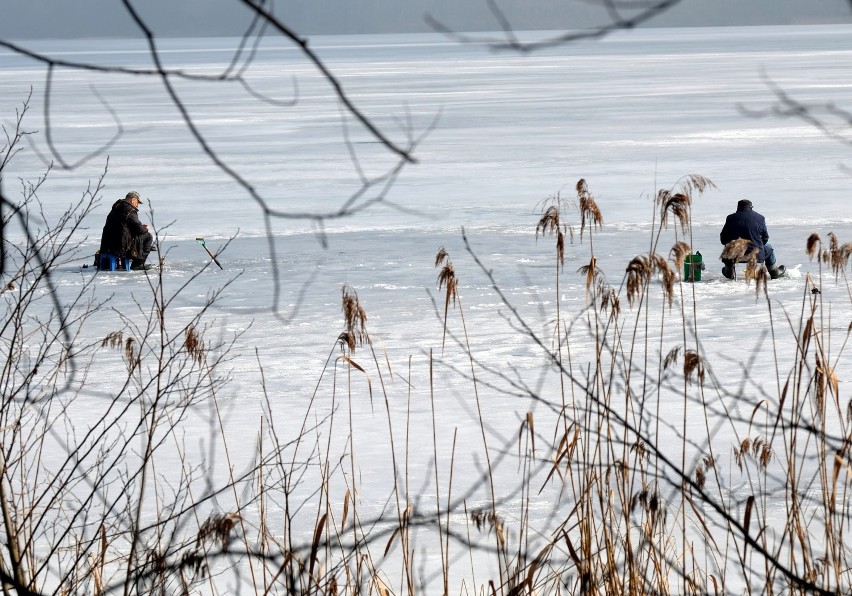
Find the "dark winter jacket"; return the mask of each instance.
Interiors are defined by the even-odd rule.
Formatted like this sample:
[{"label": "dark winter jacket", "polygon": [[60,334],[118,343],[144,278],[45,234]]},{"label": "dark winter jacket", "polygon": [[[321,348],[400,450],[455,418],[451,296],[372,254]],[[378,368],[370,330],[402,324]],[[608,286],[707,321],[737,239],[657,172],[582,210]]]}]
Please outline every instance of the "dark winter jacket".
[{"label": "dark winter jacket", "polygon": [[768,242],[769,238],[764,216],[754,211],[750,206],[738,206],[737,211],[727,216],[726,221],[720,233],[720,239],[722,244],[741,238],[749,240],[751,245],[758,250],[757,258],[758,262],[762,262],[766,259],[764,245]]},{"label": "dark winter jacket", "polygon": [[139,244],[137,238],[148,232],[138,218],[138,211],[128,200],[122,199],[114,203],[105,223],[102,234],[100,249],[100,253],[110,253],[122,258],[127,257],[136,258]]}]

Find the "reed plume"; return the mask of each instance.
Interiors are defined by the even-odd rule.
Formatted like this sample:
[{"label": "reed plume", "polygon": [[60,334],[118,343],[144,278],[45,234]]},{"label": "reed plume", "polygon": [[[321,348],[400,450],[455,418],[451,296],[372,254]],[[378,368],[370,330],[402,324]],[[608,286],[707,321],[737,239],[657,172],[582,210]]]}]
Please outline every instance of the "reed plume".
[{"label": "reed plume", "polygon": [[822,244],[821,243],[821,239],[818,233],[813,233],[807,238],[806,248],[806,252],[811,260],[816,256],[818,257],[819,255],[818,245]]},{"label": "reed plume", "polygon": [[830,244],[828,249],[824,251],[823,261],[829,265],[836,277],[845,269],[852,254],[852,243],[845,243],[841,245],[837,237],[833,232],[829,232]]},{"label": "reed plume", "polygon": [[564,247],[565,249],[564,234],[560,225],[560,212],[557,206],[550,206],[545,210],[536,227],[536,240],[538,237],[539,233],[552,235],[556,233],[557,239],[556,249],[557,251],[557,258],[564,267]]},{"label": "reed plume", "polygon": [[681,178],[672,190],[659,190],[655,199],[660,212],[661,228],[667,228],[670,214],[680,223],[681,229],[685,234],[689,223],[689,213],[693,200],[693,193],[702,194],[707,190],[716,188],[714,183],[706,177],[696,174],[692,174]]},{"label": "reed plume", "polygon": [[694,350],[689,349],[684,352],[684,361],[683,368],[684,376],[688,381],[692,376],[694,372],[698,380],[702,385],[704,383],[705,373],[704,367],[701,356]]},{"label": "reed plume", "polygon": [[349,351],[352,352],[356,349],[356,341],[354,336],[348,332],[344,331],[338,337],[338,341],[341,345],[341,348],[348,347]]},{"label": "reed plume", "polygon": [[129,370],[132,370],[141,364],[141,352],[135,348],[135,341],[133,337],[127,337],[125,341],[124,350],[125,359]]},{"label": "reed plume", "polygon": [[602,213],[599,209],[593,196],[590,192],[585,179],[580,179],[576,185],[576,189],[578,198],[581,224],[580,233],[580,237],[582,238],[587,222],[591,228],[594,227],[600,229],[603,223]]},{"label": "reed plume", "polygon": [[691,249],[690,245],[682,241],[677,241],[669,253],[677,271],[682,270],[683,264],[687,255],[691,254]]},{"label": "reed plume", "polygon": [[666,190],[662,190],[658,192],[657,201],[660,211],[660,215],[661,227],[667,228],[669,219],[669,214],[673,215],[679,222],[682,230],[685,233],[689,223],[689,208],[691,204],[691,198],[688,194],[680,193],[672,193]]},{"label": "reed plume", "polygon": [[122,331],[113,331],[103,338],[101,342],[101,347],[109,347],[113,349],[119,348],[124,344],[123,335]]},{"label": "reed plume", "polygon": [[661,275],[664,293],[670,307],[674,297],[674,284],[676,276],[664,258],[658,254],[646,254],[635,256],[630,262],[626,270],[628,303],[632,306],[636,300],[642,296],[645,288],[650,281],[653,275]]},{"label": "reed plume", "polygon": [[586,277],[586,290],[587,292],[594,286],[597,281],[599,284],[604,282],[604,273],[597,265],[597,260],[593,255],[590,260],[589,264],[581,266],[577,272]]},{"label": "reed plume", "polygon": [[708,189],[716,189],[715,184],[710,179],[698,174],[691,174],[683,177],[680,182],[680,186],[687,194],[691,194],[693,191],[701,194]]},{"label": "reed plume", "polygon": [[239,514],[235,513],[219,514],[221,513],[214,513],[201,525],[196,540],[196,544],[200,546],[205,543],[217,544],[226,552],[232,539],[233,532],[237,524],[241,520]]},{"label": "reed plume", "polygon": [[724,247],[720,257],[722,259],[729,259],[735,262],[741,262],[746,260],[751,254],[756,252],[756,250],[747,239],[740,238],[727,243]]},{"label": "reed plume", "polygon": [[632,307],[636,299],[640,297],[645,283],[650,277],[650,266],[646,255],[640,255],[633,258],[629,263],[627,269],[627,294],[628,302]]},{"label": "reed plume", "polygon": [[611,311],[613,318],[617,319],[620,313],[621,305],[619,294],[617,290],[602,280],[599,281],[597,295],[600,296],[601,302],[601,308],[602,312]]},{"label": "reed plume", "polygon": [[346,329],[346,332],[351,339],[346,341],[347,345],[351,346],[355,344],[362,345],[370,342],[366,327],[367,316],[364,309],[360,304],[357,294],[353,288],[345,283],[342,289],[342,307]]},{"label": "reed plume", "polygon": [[205,347],[200,335],[196,330],[194,326],[190,325],[185,331],[184,348],[193,360],[197,362],[199,365],[203,363],[205,355]]},{"label": "reed plume", "polygon": [[[458,283],[454,268],[444,247],[442,246],[437,253],[435,261],[435,267],[443,266],[438,276],[439,290],[443,289],[446,285],[445,302],[445,306],[442,343],[442,353],[444,348],[446,335],[449,303],[452,299],[454,306],[458,297]],[[558,209],[556,216],[558,226]]]}]

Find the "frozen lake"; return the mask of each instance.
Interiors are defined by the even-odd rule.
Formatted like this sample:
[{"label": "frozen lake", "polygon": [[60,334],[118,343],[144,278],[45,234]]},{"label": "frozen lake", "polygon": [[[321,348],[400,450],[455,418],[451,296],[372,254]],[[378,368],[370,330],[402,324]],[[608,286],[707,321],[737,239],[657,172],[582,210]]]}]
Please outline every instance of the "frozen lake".
[{"label": "frozen lake", "polygon": [[[800,313],[816,285],[826,309],[822,330],[833,334],[832,356],[840,349],[852,316],[848,286],[807,258],[806,241],[811,233],[852,241],[852,212],[848,205],[852,151],[805,121],[773,114],[775,85],[800,103],[852,107],[852,26],[630,30],[596,41],[521,56],[451,43],[436,35],[319,37],[310,42],[357,107],[400,145],[416,137],[415,163],[405,165],[391,183],[370,186],[361,198],[359,176],[378,177],[393,168],[396,160],[345,112],[328,84],[297,51],[280,40],[263,42],[244,77],[256,92],[291,106],[260,101],[236,83],[174,79],[175,89],[210,146],[279,216],[266,225],[258,201],[205,156],[157,79],[59,69],[53,74],[50,116],[53,142],[63,160],[71,164],[107,143],[116,130],[110,107],[124,132],[109,154],[106,192],[79,234],[81,253],[58,269],[59,295],[70,297],[92,279],[90,263],[109,205],[132,189],[144,197],[140,217],[157,228],[165,261],[161,278],[166,295],[180,291],[169,307],[168,325],[176,330],[196,316],[211,294],[230,282],[210,311],[210,337],[241,336],[228,365],[230,383],[220,393],[235,469],[253,462],[260,420],[268,415],[285,441],[296,435],[305,420],[330,459],[355,452],[342,477],[358,477],[362,517],[382,517],[393,491],[390,449],[405,457],[413,502],[434,501],[434,461],[446,482],[451,460],[456,474],[453,496],[469,491],[472,506],[488,502],[478,475],[485,465],[465,349],[449,339],[442,355],[443,297],[438,288],[435,254],[445,246],[454,265],[489,438],[502,514],[513,521],[527,516],[545,532],[555,513],[569,506],[558,488],[551,486],[525,503],[517,489],[519,429],[532,411],[539,433],[557,433],[558,382],[544,349],[523,331],[515,313],[551,347],[556,305],[554,238],[535,233],[542,201],[555,195],[574,201],[576,180],[585,178],[603,215],[603,227],[581,237],[575,208],[562,213],[574,230],[558,288],[563,321],[570,321],[571,372],[583,379],[598,361],[584,276],[576,272],[594,256],[622,303],[622,339],[655,362],[674,348],[700,350],[722,389],[735,392],[746,375],[746,400],[715,392],[711,416],[683,414],[683,396],[670,386],[651,402],[664,419],[663,442],[690,437],[689,460],[696,463],[712,440],[727,474],[747,420],[764,394],[774,395],[796,360]],[[694,199],[690,243],[708,263],[701,283],[676,285],[672,310],[663,307],[660,280],[653,280],[647,312],[629,308],[622,283],[627,263],[650,248],[655,230],[653,196],[691,174],[704,175],[717,186]],[[770,283],[767,300],[752,285],[721,279],[719,229],[740,198],[749,198],[766,217],[772,245],[792,276]],[[3,173],[3,193],[14,200],[19,178],[32,179],[43,171],[45,68],[25,58],[0,52],[0,96],[4,124],[33,88],[27,128],[41,131]],[[110,303],[81,329],[80,342],[98,342],[110,332],[143,321],[152,292],[144,274],[98,274],[91,295]],[[368,371],[351,377],[352,400],[340,402],[343,364],[338,359],[335,391],[326,363],[344,329],[340,292],[345,283],[358,292],[376,354],[359,347],[351,357]],[[227,66],[238,39],[165,39],[159,41],[165,66],[193,74],[217,75]],[[31,42],[31,48],[65,60],[139,68],[151,65],[139,42],[90,41]],[[61,213],[105,167],[103,155],[71,171],[54,170],[38,193],[49,219]],[[197,415],[181,427],[186,444],[200,445],[193,462],[222,474],[208,415]],[[95,377],[67,414],[80,426],[116,384]],[[319,222],[309,215],[333,214],[354,197],[364,211]],[[670,226],[656,250],[664,257],[683,233]],[[459,307],[450,306],[449,332],[464,343]],[[843,352],[834,363],[842,389],[851,367]],[[308,480],[296,494],[311,512],[314,486]],[[224,269],[213,266],[195,238],[201,236],[217,255]],[[335,476],[329,499],[339,505],[346,485]],[[434,413],[430,401],[429,354],[435,359]],[[309,542],[315,517],[296,529]],[[636,414],[638,426],[652,432],[648,413]],[[553,453],[542,452],[542,476]],[[261,365],[268,401],[259,386]],[[486,271],[506,297],[503,303]],[[731,480],[732,495],[743,485]]]}]

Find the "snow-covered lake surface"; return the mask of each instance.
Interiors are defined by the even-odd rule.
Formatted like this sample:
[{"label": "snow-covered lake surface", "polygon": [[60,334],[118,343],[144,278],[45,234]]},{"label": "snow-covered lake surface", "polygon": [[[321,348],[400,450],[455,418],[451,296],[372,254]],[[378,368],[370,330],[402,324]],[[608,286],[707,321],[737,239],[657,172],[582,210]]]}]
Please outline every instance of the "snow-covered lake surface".
[{"label": "snow-covered lake surface", "polygon": [[[50,112],[52,140],[62,159],[71,164],[108,142],[116,130],[107,104],[124,127],[119,141],[108,149],[109,169],[101,205],[85,223],[84,254],[59,269],[59,292],[70,296],[94,275],[89,263],[110,203],[134,189],[144,198],[140,216],[159,230],[165,292],[174,293],[199,272],[169,308],[175,327],[192,318],[211,293],[233,279],[211,311],[211,336],[243,332],[229,366],[232,380],[221,396],[236,469],[249,465],[266,405],[260,385],[260,364],[276,429],[284,439],[294,435],[307,415],[325,441],[323,417],[332,412],[331,376],[322,372],[344,326],[340,303],[344,283],[355,289],[365,310],[393,420],[398,456],[402,454],[408,408],[409,482],[424,501],[434,492],[429,354],[436,358],[435,400],[439,469],[446,476],[454,452],[455,495],[476,483],[484,462],[467,358],[452,340],[442,352],[443,296],[438,290],[435,255],[443,245],[454,263],[470,347],[484,368],[477,371],[481,403],[494,450],[516,450],[518,430],[531,410],[542,433],[554,433],[552,413],[518,389],[526,385],[559,402],[543,349],[524,334],[484,273],[488,270],[512,307],[548,343],[556,306],[554,238],[535,234],[541,201],[556,194],[573,200],[576,180],[585,178],[603,215],[603,228],[580,237],[576,210],[562,213],[575,232],[560,280],[562,317],[577,320],[570,347],[576,372],[583,376],[595,358],[593,338],[582,331],[587,294],[579,267],[588,263],[591,246],[608,282],[621,292],[624,317],[632,316],[621,285],[628,262],[650,248],[656,190],[675,187],[685,174],[702,174],[717,185],[694,200],[691,243],[708,264],[701,283],[677,285],[673,312],[663,308],[656,281],[650,328],[666,327],[650,352],[699,346],[719,380],[752,377],[753,389],[777,393],[776,371],[784,378],[794,361],[800,311],[816,278],[839,349],[852,315],[848,288],[809,259],[804,244],[812,232],[852,242],[851,149],[805,121],[773,114],[776,87],[801,103],[852,106],[852,27],[818,27],[640,30],[522,56],[449,42],[438,36],[317,37],[310,44],[358,107],[397,143],[422,136],[413,156],[390,186],[371,186],[365,197],[384,199],[353,215],[318,224],[297,214],[332,214],[359,191],[359,172],[376,177],[394,166],[393,158],[344,111],[328,83],[285,41],[265,41],[244,76],[257,93],[294,106],[260,102],[237,83],[173,81],[193,120],[218,156],[283,217],[272,219],[268,231],[258,203],[202,151],[157,79],[58,68],[53,76]],[[365,346],[352,354],[368,371],[373,399],[362,374],[353,376],[353,412],[335,421],[335,453],[343,453],[351,422],[363,515],[380,512],[392,490],[387,419],[378,370]],[[768,295],[778,348],[772,351],[768,302],[749,284],[721,279],[719,229],[740,198],[749,198],[766,217],[773,246],[792,276],[770,283]],[[0,115],[7,124],[32,86],[28,128],[41,131],[3,174],[3,193],[16,199],[17,178],[32,179],[45,167],[37,154],[48,155],[43,110],[46,67],[0,51]],[[136,67],[150,66],[150,57],[137,41],[30,42],[30,48],[64,60]],[[168,39],[159,41],[165,66],[196,74],[216,75],[227,67],[238,39]],[[69,172],[55,169],[38,194],[50,218],[62,212],[104,168],[105,154]],[[93,293],[133,321],[152,294],[142,273],[98,274]],[[103,310],[86,324],[81,340],[97,341],[122,325],[116,312]],[[712,437],[728,467],[737,435],[735,425],[721,423]],[[545,521],[561,503],[556,489],[536,495],[530,516]],[[660,405],[671,437],[681,432],[682,395]],[[516,488],[517,462],[509,456],[496,471],[498,491]],[[186,419],[186,444],[210,441],[207,418]],[[90,395],[77,415],[81,426],[110,384],[93,377]],[[703,413],[685,422],[699,452],[707,442]],[[851,369],[845,353],[836,363],[842,394]],[[451,305],[449,332],[464,337],[458,308]],[[506,494],[505,515],[520,516],[519,495]],[[664,234],[658,250],[665,257],[675,240],[674,227]],[[197,237],[215,252],[224,269],[212,266]],[[678,320],[681,309],[695,325],[685,335]],[[748,400],[740,414],[748,419],[756,402]],[[466,251],[462,230],[483,267]],[[470,499],[479,506],[487,501],[481,490]]]}]

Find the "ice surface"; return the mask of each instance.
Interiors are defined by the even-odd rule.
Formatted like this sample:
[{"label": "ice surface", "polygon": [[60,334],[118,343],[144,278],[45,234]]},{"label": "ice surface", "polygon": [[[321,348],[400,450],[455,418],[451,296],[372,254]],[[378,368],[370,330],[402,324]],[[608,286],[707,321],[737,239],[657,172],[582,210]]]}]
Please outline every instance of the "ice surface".
[{"label": "ice surface", "polygon": [[[125,133],[109,152],[107,191],[87,227],[83,255],[60,268],[59,293],[69,296],[95,273],[81,267],[95,250],[102,221],[111,202],[133,188],[146,200],[140,215],[159,230],[166,292],[176,291],[193,273],[202,273],[169,307],[173,326],[191,319],[214,289],[234,279],[213,310],[213,334],[242,333],[227,395],[227,425],[235,437],[254,436],[265,410],[258,382],[260,363],[281,435],[295,434],[308,412],[312,421],[347,405],[332,401],[330,371],[322,372],[344,326],[340,306],[342,284],[351,284],[365,308],[379,366],[365,347],[352,356],[370,369],[372,404],[364,376],[353,376],[355,447],[361,467],[363,509],[379,513],[389,492],[386,417],[376,369],[386,376],[395,429],[404,428],[406,407],[411,409],[411,445],[431,445],[428,362],[440,360],[436,408],[442,473],[448,472],[454,431],[458,493],[482,468],[481,439],[466,373],[469,362],[452,338],[441,356],[443,305],[433,261],[440,246],[447,248],[459,279],[460,304],[450,309],[450,333],[463,339],[459,309],[463,311],[470,344],[480,362],[532,386],[552,386],[543,349],[518,331],[518,321],[493,289],[487,270],[526,323],[548,341],[556,305],[554,239],[535,235],[540,201],[557,193],[572,200],[577,179],[586,178],[604,216],[604,227],[580,238],[576,212],[565,213],[576,233],[560,277],[561,308],[577,320],[570,346],[579,376],[595,357],[592,340],[582,331],[587,293],[578,268],[588,263],[592,247],[609,284],[620,291],[628,261],[650,249],[654,194],[690,174],[703,174],[719,187],[695,199],[689,241],[708,265],[701,283],[678,285],[672,311],[663,304],[658,280],[652,287],[651,328],[664,327],[662,341],[647,348],[653,355],[686,343],[701,346],[718,379],[755,375],[754,388],[776,389],[776,375],[794,362],[799,312],[808,301],[807,283],[819,284],[839,342],[852,316],[847,288],[809,259],[804,247],[809,234],[835,232],[843,243],[852,239],[852,211],[848,208],[850,149],[796,118],[760,117],[775,103],[772,84],[804,103],[828,102],[852,108],[852,89],[841,76],[852,59],[852,28],[826,27],[645,30],[620,33],[600,41],[520,56],[453,44],[437,36],[318,37],[310,42],[356,104],[399,144],[433,126],[380,204],[348,217],[327,220],[322,228],[308,218],[272,219],[273,254],[258,204],[201,151],[157,80],[57,69],[50,111],[53,139],[65,162],[74,162],[110,139],[115,125],[93,90],[117,113]],[[251,183],[271,208],[286,214],[335,213],[359,187],[358,174],[344,140],[344,123],[366,176],[382,174],[394,160],[342,110],[329,85],[292,49],[279,40],[265,42],[245,76],[256,91],[280,101],[298,99],[288,107],[259,102],[237,84],[173,81],[194,122],[223,161]],[[748,197],[766,217],[773,246],[791,277],[770,283],[767,299],[744,281],[730,282],[720,276],[718,230],[738,199]],[[510,443],[529,410],[548,421],[548,408],[523,398],[505,381],[484,373],[483,404],[495,444]],[[43,130],[44,66],[0,52],[0,91],[4,121],[33,86],[30,128]],[[237,39],[161,39],[165,63],[192,73],[220,73]],[[148,67],[145,49],[120,41],[33,42],[33,48],[74,60]],[[98,274],[94,292],[133,320],[152,295],[144,273]],[[39,194],[51,218],[61,212],[103,168],[103,156],[69,172],[55,170]],[[16,177],[31,178],[43,170],[44,133],[4,173],[4,192],[14,198]],[[429,485],[432,449],[413,450],[410,465],[413,486]],[[106,311],[86,325],[83,340],[98,341],[121,323]],[[209,438],[207,419],[188,420],[187,442]],[[544,491],[532,514],[546,518],[559,495]],[[243,465],[253,457],[254,443],[244,440],[233,455]],[[681,400],[661,404],[669,421],[683,419]],[[657,249],[663,256],[683,233],[671,227]],[[218,253],[224,271],[211,265],[196,236]],[[732,426],[720,426],[716,438],[722,445],[737,440]],[[686,420],[689,433],[704,433],[704,418]],[[516,470],[508,464],[496,476],[510,484]],[[849,378],[849,359],[837,363],[841,379]],[[785,347],[775,354],[769,344],[773,332]],[[689,329],[675,322],[684,311]],[[334,437],[342,451],[346,437]],[[635,337],[642,346],[643,324]]]}]

